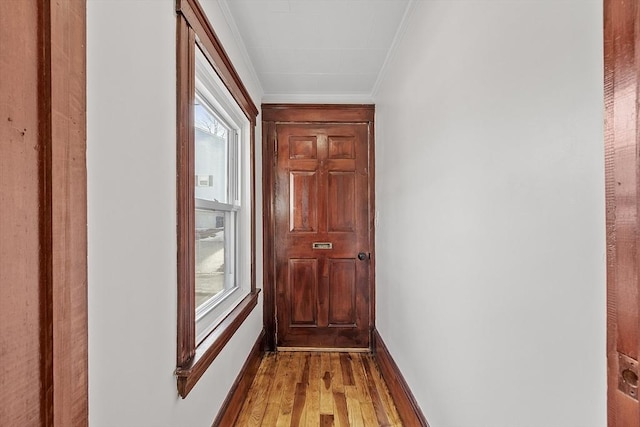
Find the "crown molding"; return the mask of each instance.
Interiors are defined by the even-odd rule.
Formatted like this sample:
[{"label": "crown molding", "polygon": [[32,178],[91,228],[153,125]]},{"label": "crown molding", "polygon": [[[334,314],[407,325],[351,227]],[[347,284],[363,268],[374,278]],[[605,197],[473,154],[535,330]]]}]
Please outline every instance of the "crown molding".
[{"label": "crown molding", "polygon": [[411,13],[416,4],[416,0],[409,0],[400,24],[397,30],[391,45],[388,51],[385,59],[370,94],[371,99],[375,99],[377,96],[382,82],[386,76],[389,65],[395,55],[396,50],[406,31]]},{"label": "crown molding", "polygon": [[248,68],[252,78],[262,94],[264,94],[264,89],[259,78],[245,44],[236,22],[230,9],[227,0],[218,0],[218,3],[225,19],[238,46],[240,52]]}]

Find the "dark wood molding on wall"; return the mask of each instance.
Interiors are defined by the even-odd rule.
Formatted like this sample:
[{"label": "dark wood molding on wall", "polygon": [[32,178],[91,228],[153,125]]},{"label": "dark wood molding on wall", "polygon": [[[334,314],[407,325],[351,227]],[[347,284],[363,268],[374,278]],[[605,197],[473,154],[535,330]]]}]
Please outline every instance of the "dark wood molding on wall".
[{"label": "dark wood molding on wall", "polygon": [[176,0],[176,11],[184,17],[197,36],[196,43],[203,45],[203,52],[220,78],[228,89],[232,94],[248,118],[252,125],[256,125],[256,119],[258,111],[240,77],[227,54],[208,19],[202,7],[197,0]]},{"label": "dark wood molding on wall", "polygon": [[267,122],[326,122],[341,123],[339,122],[354,123],[373,122],[375,113],[375,109],[373,105],[365,104],[262,104],[262,121]]},{"label": "dark wood molding on wall", "polygon": [[4,58],[0,67],[0,135],[2,142],[0,149],[0,192],[1,196],[0,221],[2,240],[0,247],[0,321],[3,331],[0,377],[0,425],[84,426],[88,423],[87,254],[86,107],[86,0],[41,0],[36,2],[0,2],[0,49]]},{"label": "dark wood molding on wall", "polygon": [[216,418],[213,423],[213,427],[226,426],[233,426],[239,415],[243,404],[256,375],[264,354],[265,342],[265,331],[263,329],[258,337],[228,394]]},{"label": "dark wood molding on wall", "polygon": [[428,423],[403,376],[378,332],[374,330],[373,335],[375,360],[378,364],[381,373],[389,389],[390,393],[397,408],[401,419],[406,426],[412,426],[429,427]]},{"label": "dark wood molding on wall", "polygon": [[640,406],[638,400],[638,359],[640,351],[640,286],[639,279],[640,221],[638,209],[640,182],[639,178],[640,166],[637,153],[640,149],[639,88],[640,54],[640,7],[638,1],[604,0],[605,105],[605,156],[607,239],[607,307],[608,427],[640,426]]},{"label": "dark wood molding on wall", "polygon": [[[370,140],[373,147],[373,123],[375,115],[375,106],[368,104],[262,104],[262,153],[263,209],[263,313],[265,333],[265,346],[267,351],[274,351],[276,347],[276,304],[275,221],[275,178],[276,123],[369,123]],[[375,290],[374,284],[375,257],[371,260],[370,291],[371,317],[370,322],[372,329],[375,324]],[[372,215],[370,230],[370,242],[372,253],[375,253],[375,236],[374,223],[375,219]],[[375,191],[371,187],[370,204],[374,206]],[[370,173],[373,181],[375,172],[372,166]],[[373,149],[369,155],[374,156]],[[370,164],[374,165],[372,156]]]}]

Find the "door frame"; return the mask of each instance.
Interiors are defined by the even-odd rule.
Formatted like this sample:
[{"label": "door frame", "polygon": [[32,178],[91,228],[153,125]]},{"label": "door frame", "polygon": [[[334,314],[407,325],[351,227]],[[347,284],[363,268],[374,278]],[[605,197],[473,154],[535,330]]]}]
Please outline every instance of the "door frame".
[{"label": "door frame", "polygon": [[[369,175],[369,234],[371,254],[369,281],[369,334],[375,329],[375,149],[374,126],[375,106],[370,104],[262,104],[262,144],[263,212],[263,317],[265,332],[265,345],[267,351],[276,351],[276,286],[275,215],[276,133],[276,125],[282,123],[296,124],[315,123],[348,123],[368,125]],[[370,336],[370,345],[374,342]]]},{"label": "door frame", "polygon": [[[640,145],[640,109],[637,104],[640,99],[640,6],[636,1],[614,0],[604,0],[604,93],[605,115],[605,151],[607,266],[607,405],[608,427],[620,427],[640,424],[640,405],[638,401],[637,377],[639,373],[638,360],[640,353],[640,260],[638,253],[640,249],[640,206],[640,162],[637,155]],[[632,386],[624,374],[627,370],[636,374],[636,387]]]}]

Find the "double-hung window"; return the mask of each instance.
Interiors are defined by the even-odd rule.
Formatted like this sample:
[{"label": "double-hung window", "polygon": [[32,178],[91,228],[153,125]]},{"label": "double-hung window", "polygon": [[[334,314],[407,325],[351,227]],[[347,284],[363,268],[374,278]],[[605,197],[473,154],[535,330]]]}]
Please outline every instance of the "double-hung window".
[{"label": "double-hung window", "polygon": [[218,40],[197,0],[177,0],[178,21],[177,54],[178,105],[177,170],[178,281],[177,381],[179,395],[185,397],[258,302],[253,265],[255,259],[254,170],[254,132],[257,110]]},{"label": "double-hung window", "polygon": [[196,53],[196,83],[194,109],[195,153],[195,289],[196,343],[200,343],[213,329],[233,302],[233,296],[243,289],[240,274],[243,243],[239,231],[239,217],[242,207],[241,196],[240,129],[223,118],[223,110],[213,92],[212,81],[213,70],[198,47]]}]

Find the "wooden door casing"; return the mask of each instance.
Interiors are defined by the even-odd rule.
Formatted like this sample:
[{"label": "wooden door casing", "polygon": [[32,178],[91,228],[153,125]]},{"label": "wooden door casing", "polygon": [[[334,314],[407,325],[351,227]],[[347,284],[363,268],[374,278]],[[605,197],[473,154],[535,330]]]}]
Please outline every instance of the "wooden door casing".
[{"label": "wooden door casing", "polygon": [[640,144],[639,74],[640,67],[640,8],[637,1],[604,0],[605,151],[606,202],[607,222],[607,348],[608,370],[608,427],[640,426],[640,404],[638,400],[638,383],[640,347],[640,283],[638,275],[639,265],[638,257],[640,218],[638,210],[638,192],[640,185],[638,152]]},{"label": "wooden door casing", "polygon": [[[264,310],[267,350],[278,347],[331,348],[369,348],[371,331],[374,325],[373,188],[373,105],[263,105],[263,204],[265,265]],[[313,243],[331,243],[331,249],[313,249]],[[365,253],[364,259],[358,259],[358,253]]]}]

